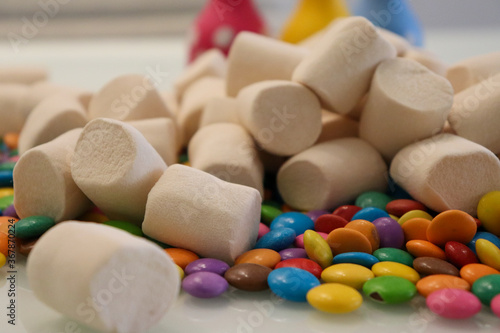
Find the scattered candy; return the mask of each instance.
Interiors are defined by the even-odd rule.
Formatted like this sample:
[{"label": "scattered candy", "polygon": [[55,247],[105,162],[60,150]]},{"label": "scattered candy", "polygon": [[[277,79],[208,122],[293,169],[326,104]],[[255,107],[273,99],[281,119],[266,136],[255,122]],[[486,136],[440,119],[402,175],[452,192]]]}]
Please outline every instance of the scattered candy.
[{"label": "scattered candy", "polygon": [[362,209],[356,213],[354,215],[351,220],[366,220],[372,222],[379,218],[385,217],[389,217],[389,214],[385,211],[379,208],[372,207],[368,207]]},{"label": "scattered candy", "polygon": [[226,291],[228,287],[228,282],[224,278],[219,275],[215,273],[209,272],[196,272],[186,276],[182,281],[182,289],[192,296],[200,298],[212,298],[217,297]]},{"label": "scattered candy", "polygon": [[416,295],[417,291],[415,284],[404,278],[396,276],[379,276],[381,277],[376,277],[366,282],[363,286],[363,293],[371,299],[381,303],[392,304],[396,304],[406,302],[412,299]]},{"label": "scattered candy", "polygon": [[369,191],[370,192],[365,192],[358,196],[355,201],[355,205],[362,208],[373,207],[378,208],[382,210],[386,210],[386,206],[390,203],[392,199],[387,195],[381,192]]},{"label": "scattered candy", "polygon": [[46,216],[32,216],[19,220],[15,225],[15,233],[16,237],[23,239],[38,237],[51,228],[55,225],[55,221],[51,218]]},{"label": "scattered candy", "polygon": [[400,225],[397,221],[389,217],[382,217],[374,220],[372,224],[376,227],[380,240],[380,248],[388,247],[397,248],[402,248],[404,244],[404,234],[403,230]]},{"label": "scattered candy", "polygon": [[132,223],[125,221],[110,220],[103,222],[103,224],[115,227],[119,229],[121,229],[130,233],[136,236],[142,237],[143,235],[142,229],[136,225]]},{"label": "scattered candy", "polygon": [[258,291],[265,290],[269,288],[267,280],[269,275],[272,271],[272,269],[268,267],[256,264],[250,263],[243,263],[241,264],[237,264],[230,268],[225,272],[224,277],[228,282],[229,284],[238,289],[249,291]]},{"label": "scattered candy", "polygon": [[343,253],[350,252],[364,252],[370,254],[372,253],[372,246],[370,242],[361,232],[351,229],[339,228],[334,230],[328,235],[327,242],[330,247],[332,251],[333,256]]},{"label": "scattered candy", "polygon": [[314,230],[318,232],[322,232],[328,234],[335,229],[345,227],[345,226],[348,222],[346,219],[338,215],[330,214],[325,214],[320,216],[315,220],[314,225]]},{"label": "scattered candy", "polygon": [[478,313],[481,309],[481,303],[475,295],[463,289],[454,289],[448,288],[446,289],[441,289],[433,292],[426,298],[426,303],[429,309],[434,313],[443,317],[453,319],[463,319],[471,317]]},{"label": "scattered candy", "polygon": [[407,266],[412,267],[414,258],[411,254],[403,250],[395,248],[381,248],[376,251],[373,254],[379,261],[384,262],[384,261],[395,262],[403,264]]},{"label": "scattered candy", "polygon": [[480,200],[478,204],[477,211],[477,215],[482,224],[486,230],[500,237],[500,191],[493,191],[484,195]]},{"label": "scattered candy", "polygon": [[482,277],[493,274],[500,274],[499,271],[486,265],[477,263],[471,263],[473,264],[468,264],[464,266],[460,269],[460,277],[467,281],[471,285],[477,280]]},{"label": "scattered candy", "polygon": [[445,244],[445,254],[448,261],[449,261],[459,269],[466,265],[474,263],[478,263],[478,260],[475,254],[470,248],[463,244],[458,242],[450,241]]},{"label": "scattered candy", "polygon": [[293,267],[305,270],[309,272],[319,279],[322,277],[322,272],[323,270],[321,266],[317,263],[309,259],[299,258],[295,258],[297,259],[289,259],[282,261],[275,266],[275,270],[276,269],[284,267]]},{"label": "scattered candy", "polygon": [[500,274],[491,274],[478,278],[472,285],[471,290],[480,300],[484,305],[490,306],[492,299],[496,296],[500,294]]},{"label": "scattered candy", "polygon": [[433,257],[441,259],[446,261],[446,254],[442,249],[435,245],[427,241],[423,240],[411,240],[406,243],[406,247],[408,252],[415,257]]},{"label": "scattered candy", "polygon": [[283,228],[279,228],[273,229],[268,233],[259,239],[255,245],[255,249],[267,248],[276,251],[280,251],[290,246],[294,241],[296,237],[296,233],[293,229],[281,227]]},{"label": "scattered candy", "polygon": [[224,275],[224,274],[230,267],[228,264],[220,260],[211,258],[201,258],[203,259],[198,259],[189,263],[184,269],[187,276],[194,273],[203,271],[215,273],[220,275]]},{"label": "scattered candy", "polygon": [[349,286],[356,289],[361,289],[364,283],[369,280],[375,277],[374,273],[369,269],[363,266],[355,264],[344,263],[342,264],[335,264],[327,268],[321,273],[321,277],[325,282],[332,283],[338,283]]},{"label": "scattered candy", "polygon": [[[333,259],[332,264],[348,263],[360,265],[369,268],[380,261],[376,256],[367,253],[359,252],[346,252],[348,253],[337,254]],[[380,249],[374,252],[376,252],[384,249]]]},{"label": "scattered candy", "polygon": [[437,215],[431,222],[427,229],[426,233],[428,241],[439,246],[444,246],[449,241],[456,241],[464,244],[470,242],[476,233],[477,229],[476,223],[472,216],[460,210],[448,210]]},{"label": "scattered candy", "polygon": [[321,235],[312,230],[307,230],[304,235],[304,247],[309,258],[316,262],[323,268],[329,267],[332,263],[333,256],[332,251],[328,243],[324,238],[323,235]]},{"label": "scattered candy", "polygon": [[362,296],[357,290],[349,286],[337,283],[325,283],[310,290],[307,294],[307,300],[311,306],[321,311],[332,313],[346,313],[351,312],[359,308],[362,303]]},{"label": "scattered candy", "polygon": [[415,210],[425,211],[426,207],[422,204],[420,202],[408,199],[397,199],[392,201],[391,201],[385,206],[385,210],[390,214],[400,217],[409,212]]},{"label": "scattered candy", "polygon": [[448,275],[459,276],[459,270],[453,265],[444,260],[436,258],[430,257],[417,257],[413,262],[413,267],[417,272],[423,276],[431,275],[436,274],[443,274]]},{"label": "scattered candy", "polygon": [[270,226],[271,230],[279,228],[290,228],[294,230],[296,235],[300,235],[310,229],[314,229],[315,225],[313,220],[308,216],[304,214],[296,212],[287,212],[289,213],[284,213],[276,217],[272,222]]},{"label": "scattered candy", "polygon": [[185,249],[177,248],[168,248],[163,250],[171,257],[172,261],[183,269],[185,269],[187,265],[194,261],[199,259],[198,255],[197,255],[193,252]]},{"label": "scattered candy", "polygon": [[402,230],[403,228],[404,237],[406,241],[415,240],[428,240],[427,235],[427,230],[432,221],[424,218],[412,218],[401,224]]},{"label": "scattered candy", "polygon": [[307,251],[303,248],[290,248],[279,251],[279,255],[281,256],[281,260],[291,259],[296,258],[308,258]]},{"label": "scattered candy", "polygon": [[480,262],[489,266],[495,269],[500,270],[500,249],[491,242],[485,239],[478,239],[476,242],[476,251]]},{"label": "scattered candy", "polygon": [[469,291],[471,287],[469,283],[465,280],[459,277],[454,276],[450,275],[437,274],[424,277],[417,282],[416,286],[418,291],[422,296],[426,297],[433,292],[437,290],[445,289],[449,288],[456,289],[460,289],[464,290]]},{"label": "scattered candy", "polygon": [[395,276],[403,278],[408,280],[414,284],[420,279],[420,276],[416,270],[406,265],[395,262],[380,262],[373,265],[371,269],[376,277],[385,276]]},{"label": "scattered candy", "polygon": [[280,297],[290,301],[299,302],[306,302],[306,294],[313,288],[320,285],[319,280],[311,273],[302,269],[291,267],[285,267],[283,268],[275,269],[268,275],[268,284],[273,293]]},{"label": "scattered candy", "polygon": [[235,261],[235,265],[246,263],[253,263],[265,266],[272,269],[276,266],[277,263],[281,261],[281,257],[279,253],[273,250],[269,249],[254,249],[240,255]]}]

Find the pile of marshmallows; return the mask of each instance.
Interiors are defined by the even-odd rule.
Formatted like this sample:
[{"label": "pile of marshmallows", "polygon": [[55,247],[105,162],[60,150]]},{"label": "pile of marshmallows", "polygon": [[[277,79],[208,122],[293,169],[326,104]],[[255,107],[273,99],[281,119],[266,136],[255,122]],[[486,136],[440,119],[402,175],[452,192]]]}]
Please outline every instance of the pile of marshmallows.
[{"label": "pile of marshmallows", "polygon": [[[500,53],[463,60],[449,68],[430,53],[412,48],[404,39],[374,26],[361,16],[335,20],[329,27],[296,46],[252,33],[239,33],[226,60],[218,50],[208,51],[193,62],[175,82],[175,93],[159,93],[148,78],[140,75],[127,75],[116,78],[94,94],[41,81],[45,74],[29,70],[17,84],[3,84],[0,88],[1,117],[0,132],[21,131],[19,142],[20,159],[14,169],[15,207],[20,218],[41,214],[62,222],[78,218],[94,204],[110,219],[134,222],[152,239],[233,264],[236,257],[254,246],[259,228],[264,172],[277,173],[277,186],[285,203],[298,210],[330,209],[348,202],[367,190],[386,191],[389,175],[413,197],[437,212],[455,208],[474,215],[480,197],[500,188],[500,122]],[[112,228],[91,223],[67,222],[50,229],[35,246],[28,260],[28,275],[35,294],[52,307],[97,329],[139,333],[157,322],[176,298],[180,282],[175,266],[156,245]],[[95,297],[116,274],[140,272],[140,279],[130,282],[135,287],[119,295],[121,300],[90,319],[81,308],[87,298]],[[175,163],[181,148],[187,147],[191,167]]]}]

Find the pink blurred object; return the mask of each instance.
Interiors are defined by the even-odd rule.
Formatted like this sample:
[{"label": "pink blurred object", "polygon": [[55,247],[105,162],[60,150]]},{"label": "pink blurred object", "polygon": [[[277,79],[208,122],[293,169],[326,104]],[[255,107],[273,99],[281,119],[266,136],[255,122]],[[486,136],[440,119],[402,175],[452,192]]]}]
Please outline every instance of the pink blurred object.
[{"label": "pink blurred object", "polygon": [[253,1],[254,0],[208,0],[206,5],[193,24],[191,32],[189,56],[189,62],[193,61],[198,56],[209,49],[218,48],[226,55],[235,36],[242,31],[249,31],[261,34],[264,34],[266,30],[264,22]]}]

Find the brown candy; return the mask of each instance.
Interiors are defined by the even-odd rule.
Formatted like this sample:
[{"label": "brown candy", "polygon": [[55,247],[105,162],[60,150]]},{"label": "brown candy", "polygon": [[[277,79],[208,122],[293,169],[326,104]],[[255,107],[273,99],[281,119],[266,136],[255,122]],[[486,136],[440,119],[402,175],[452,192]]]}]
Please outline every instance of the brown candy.
[{"label": "brown candy", "polygon": [[268,267],[257,264],[251,263],[243,263],[234,266],[225,272],[224,276],[228,283],[238,289],[249,291],[260,291],[268,289],[267,277],[272,270]]},{"label": "brown candy", "polygon": [[25,239],[27,240],[16,239],[16,241],[18,244],[18,253],[19,253],[27,257],[35,245],[38,240],[38,238],[35,239]]},{"label": "brown candy", "polygon": [[442,274],[455,276],[459,276],[459,270],[453,265],[444,260],[438,258],[430,257],[417,257],[413,262],[413,267],[416,271],[422,275],[427,275]]}]

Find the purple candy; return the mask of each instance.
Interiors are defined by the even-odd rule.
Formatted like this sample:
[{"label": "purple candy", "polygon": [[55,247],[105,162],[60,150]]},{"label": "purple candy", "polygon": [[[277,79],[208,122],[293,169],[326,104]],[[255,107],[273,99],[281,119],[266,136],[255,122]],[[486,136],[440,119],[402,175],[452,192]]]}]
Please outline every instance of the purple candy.
[{"label": "purple candy", "polygon": [[215,273],[209,272],[197,272],[192,274],[185,277],[182,282],[182,287],[184,291],[191,295],[195,297],[202,298],[213,298],[218,296],[225,292],[228,288],[228,282],[221,276]]},{"label": "purple candy", "polygon": [[302,248],[288,248],[280,251],[279,252],[282,260],[297,258],[308,258],[306,251]]},{"label": "purple candy", "polygon": [[228,264],[220,260],[211,258],[203,258],[194,261],[188,264],[185,268],[185,274],[188,275],[198,272],[211,272],[219,275],[223,275],[230,267]]},{"label": "purple candy", "polygon": [[13,218],[18,218],[14,205],[10,205],[3,211],[3,215],[6,216],[15,217]]},{"label": "purple candy", "polygon": [[389,217],[382,217],[374,220],[373,223],[375,226],[379,235],[380,241],[380,248],[388,247],[401,249],[404,244],[404,234],[403,230],[397,221]]},{"label": "purple candy", "polygon": [[306,213],[304,213],[308,216],[315,222],[318,217],[322,215],[329,214],[331,214],[332,213],[325,210],[313,210]]}]

